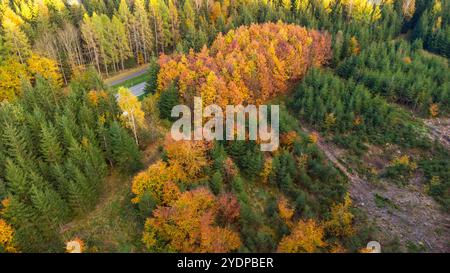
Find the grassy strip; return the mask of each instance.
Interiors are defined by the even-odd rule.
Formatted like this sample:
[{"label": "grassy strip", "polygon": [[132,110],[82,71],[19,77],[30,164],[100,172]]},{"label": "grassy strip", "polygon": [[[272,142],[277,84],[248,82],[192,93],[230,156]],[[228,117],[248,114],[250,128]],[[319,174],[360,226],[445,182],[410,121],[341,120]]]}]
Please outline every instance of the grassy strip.
[{"label": "grassy strip", "polygon": [[120,81],[122,79],[126,78],[139,72],[146,71],[148,70],[148,64],[146,64],[144,65],[138,66],[120,71],[116,73],[112,74],[107,78],[104,79],[104,82],[109,85],[116,81]]},{"label": "grassy strip", "polygon": [[124,87],[129,88],[138,84],[143,83],[141,82],[146,82],[150,79],[150,75],[148,73],[144,73],[146,74],[143,74],[134,78],[132,78],[118,84],[112,86],[113,89],[116,90],[120,87]]}]

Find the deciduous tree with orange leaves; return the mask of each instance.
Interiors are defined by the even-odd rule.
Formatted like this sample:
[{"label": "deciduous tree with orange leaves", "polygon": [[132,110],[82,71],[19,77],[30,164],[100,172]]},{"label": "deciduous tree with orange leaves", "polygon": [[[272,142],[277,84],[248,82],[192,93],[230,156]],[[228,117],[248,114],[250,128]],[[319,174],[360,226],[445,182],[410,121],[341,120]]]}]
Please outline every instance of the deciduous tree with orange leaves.
[{"label": "deciduous tree with orange leaves", "polygon": [[295,226],[294,226],[290,235],[283,237],[278,246],[278,252],[287,253],[294,253],[307,252],[307,253],[318,252],[322,248],[326,246],[326,242],[324,240],[324,228],[318,223],[311,219],[305,221],[300,219]]},{"label": "deciduous tree with orange leaves", "polygon": [[146,170],[138,174],[133,178],[132,187],[132,192],[137,196],[132,199],[132,203],[139,203],[144,194],[149,193],[155,200],[158,204],[165,205],[169,205],[170,203],[178,198],[180,193],[177,185],[173,182],[175,177],[172,171],[165,162],[159,161],[152,165]]},{"label": "deciduous tree with orange leaves", "polygon": [[284,220],[287,225],[291,227],[292,223],[291,221],[294,214],[294,210],[289,204],[287,199],[283,196],[282,196],[278,202],[278,208],[280,217]]},{"label": "deciduous tree with orange leaves", "polygon": [[170,207],[158,207],[153,213],[153,217],[147,219],[143,237],[143,241],[147,248],[154,251],[173,252],[197,252],[201,253],[212,252],[229,252],[235,250],[240,246],[241,242],[237,233],[229,228],[225,227],[220,227],[215,224],[215,219],[218,209],[217,202],[213,194],[204,188],[199,188],[194,190],[182,193],[179,199],[174,202]]},{"label": "deciduous tree with orange leaves", "polygon": [[201,141],[175,141],[167,140],[165,144],[166,155],[172,172],[177,179],[185,183],[194,183],[204,177],[204,168],[209,164],[206,155],[206,145]]},{"label": "deciduous tree with orange leaves", "polygon": [[0,253],[5,252],[17,252],[13,242],[14,230],[5,220],[1,219],[0,220]]},{"label": "deciduous tree with orange leaves", "polygon": [[150,194],[159,205],[168,205],[179,197],[180,191],[176,183],[180,182],[187,184],[192,184],[197,182],[204,177],[204,169],[209,163],[206,154],[207,147],[204,142],[199,141],[195,142],[187,141],[174,141],[169,138],[165,141],[164,148],[166,152],[167,162],[160,160],[153,164],[146,170],[139,173],[133,178],[132,187],[132,192],[136,195],[132,200],[133,203],[139,203],[145,194]]},{"label": "deciduous tree with orange leaves", "polygon": [[191,52],[186,55],[182,54],[162,55],[159,60],[160,70],[158,77],[158,92],[164,92],[172,83],[177,82],[180,95],[186,102],[191,102],[193,96],[202,96],[205,103],[214,102],[222,106],[230,104],[255,103],[260,103],[275,96],[286,92],[290,82],[301,78],[312,65],[319,66],[327,62],[331,55],[330,51],[331,43],[329,34],[306,29],[301,26],[280,23],[268,23],[241,27],[235,30],[231,30],[225,35],[219,34],[209,49],[205,47],[198,53]]},{"label": "deciduous tree with orange leaves", "polygon": [[296,132],[294,131],[290,131],[285,133],[284,133],[280,136],[280,140],[282,147],[286,148],[290,150],[293,148],[293,145],[298,138],[298,136]]},{"label": "deciduous tree with orange leaves", "polygon": [[434,103],[430,105],[429,110],[430,116],[433,118],[437,117],[439,114],[439,105],[435,103]]},{"label": "deciduous tree with orange leaves", "polygon": [[219,196],[218,197],[217,203],[218,207],[218,214],[219,218],[223,220],[226,223],[231,223],[235,222],[239,220],[240,212],[240,207],[239,202],[235,196],[231,193],[224,193]]}]

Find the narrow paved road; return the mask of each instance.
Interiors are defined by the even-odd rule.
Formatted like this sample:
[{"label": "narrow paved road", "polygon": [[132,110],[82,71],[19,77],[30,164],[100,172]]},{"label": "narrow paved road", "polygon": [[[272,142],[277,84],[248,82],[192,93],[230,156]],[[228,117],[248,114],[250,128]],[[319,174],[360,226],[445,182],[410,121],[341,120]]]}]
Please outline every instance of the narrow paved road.
[{"label": "narrow paved road", "polygon": [[[119,85],[119,84],[131,79],[138,77],[146,73],[147,73],[148,69],[149,68],[145,67],[140,70],[128,75],[112,81],[106,84],[109,86]],[[129,88],[132,94],[139,97],[145,93],[144,88],[145,90],[146,82],[143,82],[131,87],[129,87]]]},{"label": "narrow paved road", "polygon": [[145,93],[145,89],[144,91],[146,84],[146,82],[145,82],[138,84],[129,88],[131,92],[132,93],[136,96],[138,96],[138,97],[144,94]]},{"label": "narrow paved road", "polygon": [[146,67],[142,68],[142,69],[131,74],[126,76],[119,79],[117,79],[108,83],[109,86],[113,86],[121,83],[128,80],[142,75],[146,73],[147,73],[148,68]]}]

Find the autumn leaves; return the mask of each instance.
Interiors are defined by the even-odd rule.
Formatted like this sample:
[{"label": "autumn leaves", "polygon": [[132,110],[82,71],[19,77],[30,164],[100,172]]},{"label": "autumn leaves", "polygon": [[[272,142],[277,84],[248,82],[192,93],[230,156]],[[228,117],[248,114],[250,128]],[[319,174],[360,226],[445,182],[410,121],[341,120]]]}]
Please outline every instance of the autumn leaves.
[{"label": "autumn leaves", "polygon": [[[147,248],[152,251],[203,252],[227,252],[237,249],[240,245],[240,239],[237,232],[233,231],[229,226],[239,218],[239,205],[234,195],[224,194],[216,197],[207,189],[202,187],[182,192],[181,188],[185,188],[197,183],[205,177],[204,169],[209,165],[206,154],[206,146],[201,142],[174,142],[167,140],[165,146],[167,162],[159,161],[153,164],[146,170],[134,177],[132,185],[132,192],[137,196],[132,199],[132,203],[140,203],[145,198],[151,198],[158,206],[153,210],[152,217],[147,219],[143,236],[143,241]],[[222,220],[220,227],[216,221],[219,216]]]},{"label": "autumn leaves", "polygon": [[[287,92],[291,82],[302,78],[310,66],[320,66],[330,59],[330,36],[326,33],[308,30],[302,27],[280,23],[266,23],[266,24],[241,27],[224,35],[219,35],[209,49],[205,47],[198,53],[163,55],[159,58],[158,93],[166,92],[175,85],[179,95],[184,103],[191,105],[196,97],[201,96],[204,105],[215,103],[220,106],[231,105],[260,104],[270,99]],[[164,160],[158,161],[133,178],[132,191],[135,195],[131,202],[143,206],[150,200],[154,207],[146,222],[143,237],[143,241],[148,250],[160,252],[226,252],[237,250],[241,245],[241,239],[238,232],[240,225],[235,223],[239,219],[240,205],[233,194],[221,192],[217,197],[201,184],[208,180],[206,169],[211,167],[208,154],[209,144],[199,141],[174,141],[166,140],[164,147]],[[304,234],[307,246],[300,248],[305,251],[315,251],[315,246],[320,247],[324,246],[323,229],[316,232],[316,223],[306,222],[307,231],[312,231],[314,236],[308,233]],[[281,244],[279,251],[289,251],[293,250],[288,244],[295,244],[294,251],[299,249],[297,235],[304,233],[302,223],[298,222],[298,227],[293,227],[292,236],[284,238],[286,249]],[[226,170],[226,165],[234,165],[233,161],[223,163]],[[292,218],[294,212],[291,211],[287,218]]]},{"label": "autumn leaves", "polygon": [[334,204],[331,208],[330,219],[322,223],[312,219],[305,220],[301,219],[296,222],[291,221],[295,211],[289,204],[287,199],[283,197],[279,200],[278,205],[279,215],[291,230],[290,234],[282,238],[278,246],[278,252],[289,253],[293,253],[306,252],[310,253],[315,252],[328,248],[328,251],[333,253],[346,251],[338,242],[327,242],[326,238],[347,238],[355,233],[353,226],[353,215],[350,210],[352,202],[348,194],[344,198],[344,203]]},{"label": "autumn leaves", "polygon": [[22,90],[22,84],[28,81],[35,82],[39,76],[40,77],[48,81],[53,85],[59,87],[63,85],[62,76],[59,70],[58,64],[54,60],[33,54],[23,64],[12,58],[7,59],[4,64],[0,64],[0,101],[14,101],[20,97]]},{"label": "autumn leaves", "polygon": [[188,55],[178,54],[161,56],[159,62],[161,68],[158,77],[158,91],[163,92],[169,88],[171,84],[176,83],[181,97],[187,103],[192,102],[194,96],[201,96],[205,105],[215,103],[221,106],[244,104],[259,104],[287,91],[291,81],[299,79],[306,73],[308,67],[325,63],[330,58],[330,38],[328,34],[315,31],[309,31],[302,27],[280,23],[266,23],[266,24],[246,26],[231,31],[224,35],[219,35],[208,50],[205,46],[198,54],[191,51]]},{"label": "autumn leaves", "polygon": [[[143,242],[150,250],[205,253],[216,252],[222,253],[236,250],[241,244],[239,236],[236,232],[227,227],[220,227],[215,224],[218,215],[221,209],[217,198],[205,188],[198,188],[191,191],[187,191],[181,194],[179,199],[173,202],[171,207],[158,207],[153,213],[153,217],[146,220]],[[161,246],[161,242],[166,242],[168,243]]]},{"label": "autumn leaves", "polygon": [[8,252],[12,253],[16,252],[16,250],[14,246],[14,238],[13,240],[14,231],[13,229],[7,222],[0,218],[0,253],[4,251],[4,252]]},{"label": "autumn leaves", "polygon": [[167,140],[164,147],[166,152],[167,162],[159,161],[150,166],[147,170],[138,174],[133,180],[132,191],[136,196],[132,201],[137,204],[144,194],[151,194],[156,200],[158,204],[169,204],[172,200],[176,199],[177,191],[175,182],[180,182],[184,184],[194,184],[204,177],[203,168],[207,166],[208,162],[206,156],[206,148],[204,143],[187,141],[183,142],[175,142]]}]

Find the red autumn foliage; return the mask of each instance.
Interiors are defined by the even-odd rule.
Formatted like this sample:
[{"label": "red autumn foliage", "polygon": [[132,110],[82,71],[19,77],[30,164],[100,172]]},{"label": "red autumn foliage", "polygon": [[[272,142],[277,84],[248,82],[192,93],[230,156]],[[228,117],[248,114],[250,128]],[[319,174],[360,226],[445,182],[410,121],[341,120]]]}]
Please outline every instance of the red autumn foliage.
[{"label": "red autumn foliage", "polygon": [[239,218],[240,212],[240,207],[239,203],[237,199],[233,194],[229,193],[222,193],[218,198],[218,218],[222,220],[223,222],[228,223],[232,223],[236,222]]}]

